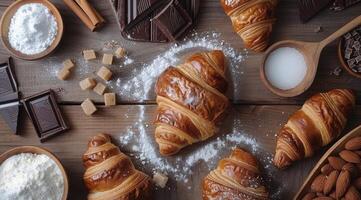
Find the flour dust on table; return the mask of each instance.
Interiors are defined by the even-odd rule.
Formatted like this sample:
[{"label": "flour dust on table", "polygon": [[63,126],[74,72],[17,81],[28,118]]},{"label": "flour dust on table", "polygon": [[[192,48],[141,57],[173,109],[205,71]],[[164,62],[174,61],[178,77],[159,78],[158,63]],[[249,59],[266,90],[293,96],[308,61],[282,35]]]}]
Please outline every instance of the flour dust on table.
[{"label": "flour dust on table", "polygon": [[[133,68],[132,74],[136,75],[130,79],[123,79],[121,78],[115,79],[109,83],[110,87],[129,100],[132,101],[136,100],[141,101],[151,99],[153,94],[155,81],[164,70],[170,66],[174,66],[182,62],[186,56],[196,52],[207,50],[222,50],[227,58],[229,72],[226,72],[230,79],[228,82],[234,84],[230,86],[230,96],[240,96],[239,86],[240,80],[243,76],[244,72],[241,65],[243,60],[247,57],[248,52],[246,50],[239,52],[229,44],[222,40],[222,36],[220,33],[212,32],[205,32],[203,33],[194,33],[184,39],[184,40],[169,47],[167,51],[161,53],[150,63],[146,63],[140,68]],[[127,61],[131,60],[129,57]]]},{"label": "flour dust on table", "polygon": [[[194,187],[201,187],[190,183],[193,173],[204,173],[204,175],[216,167],[219,160],[228,155],[233,148],[238,147],[244,148],[256,156],[264,168],[267,182],[273,182],[271,178],[276,173],[276,169],[272,166],[272,159],[273,155],[262,149],[256,139],[242,131],[242,123],[239,119],[234,118],[232,129],[226,132],[219,133],[219,135],[199,145],[182,150],[182,153],[172,156],[165,157],[160,154],[149,123],[151,120],[145,118],[145,106],[139,106],[135,107],[130,107],[124,115],[125,120],[133,113],[139,113],[138,120],[132,125],[126,128],[125,132],[121,132],[119,138],[119,145],[122,150],[135,159],[133,160],[139,163],[140,167],[148,166],[144,171],[151,169],[147,174],[160,172],[169,176],[169,178],[185,186],[190,190]],[[279,199],[280,188],[277,186],[271,190],[273,199]],[[202,167],[202,171],[197,170]]]}]

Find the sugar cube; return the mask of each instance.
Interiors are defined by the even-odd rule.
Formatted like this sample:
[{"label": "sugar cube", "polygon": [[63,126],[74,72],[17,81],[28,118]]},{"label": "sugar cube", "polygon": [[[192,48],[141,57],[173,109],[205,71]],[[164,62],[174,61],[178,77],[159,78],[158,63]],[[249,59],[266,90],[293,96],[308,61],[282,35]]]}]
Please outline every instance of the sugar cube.
[{"label": "sugar cube", "polygon": [[102,66],[97,73],[97,75],[101,78],[106,81],[110,80],[111,76],[112,76],[112,72],[107,67],[103,66]]},{"label": "sugar cube", "polygon": [[105,106],[112,106],[116,105],[116,97],[115,93],[106,93],[105,92],[104,97]]},{"label": "sugar cube", "polygon": [[85,114],[89,116],[96,112],[97,110],[96,106],[93,103],[88,97],[86,100],[85,99],[81,105],[82,108]]},{"label": "sugar cube", "polygon": [[79,84],[82,90],[86,90],[94,88],[96,84],[96,81],[92,78],[87,78],[79,82]]}]

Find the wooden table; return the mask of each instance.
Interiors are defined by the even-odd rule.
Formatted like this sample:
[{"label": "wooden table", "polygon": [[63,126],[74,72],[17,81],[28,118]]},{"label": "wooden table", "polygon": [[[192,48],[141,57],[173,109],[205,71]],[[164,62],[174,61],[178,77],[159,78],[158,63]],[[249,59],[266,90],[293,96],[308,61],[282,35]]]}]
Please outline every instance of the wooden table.
[{"label": "wooden table", "polygon": [[[137,43],[124,40],[120,35],[114,12],[109,1],[93,1],[94,5],[106,17],[107,25],[99,32],[93,33],[86,29],[76,16],[68,10],[60,0],[52,0],[62,13],[65,26],[64,38],[56,52],[46,59],[31,62],[15,59],[16,72],[22,95],[27,96],[49,88],[59,90],[58,95],[62,110],[70,125],[71,130],[50,140],[44,144],[40,143],[30,121],[23,110],[21,116],[20,136],[13,135],[2,120],[0,120],[0,152],[22,145],[35,145],[47,148],[56,154],[60,158],[66,169],[70,178],[70,190],[69,199],[86,199],[86,190],[82,182],[83,169],[81,157],[86,148],[89,137],[100,132],[105,132],[112,135],[116,143],[121,144],[120,138],[128,131],[138,134],[137,124],[146,124],[144,131],[151,138],[154,131],[152,123],[156,106],[154,102],[154,93],[145,99],[136,99],[118,94],[118,106],[107,108],[100,106],[103,102],[102,98],[91,92],[82,92],[78,85],[79,80],[88,76],[94,76],[94,72],[99,68],[100,63],[93,63],[87,64],[81,61],[80,51],[89,47],[101,52],[105,41],[116,40],[129,51],[129,55],[135,63],[123,68],[112,66],[115,76],[127,81],[133,77],[132,70],[144,63],[150,63],[159,52],[163,52],[172,44],[161,44]],[[250,52],[241,66],[244,73],[238,84],[242,92],[238,95],[230,95],[233,103],[232,108],[220,128],[220,134],[238,132],[257,141],[259,146],[256,155],[265,165],[271,161],[264,160],[264,156],[273,154],[275,146],[275,135],[290,114],[299,108],[306,98],[315,93],[335,88],[351,88],[357,90],[358,100],[358,105],[353,115],[350,119],[345,133],[360,124],[361,114],[361,81],[345,73],[338,77],[329,74],[335,68],[340,66],[336,54],[336,43],[332,43],[323,51],[316,79],[311,88],[303,95],[293,98],[281,98],[268,92],[259,80],[259,67],[262,55]],[[278,9],[278,20],[274,28],[272,42],[284,39],[292,39],[312,41],[319,41],[353,18],[360,14],[361,4],[338,13],[326,10],[307,24],[301,24],[298,17],[297,5],[295,0],[285,0],[280,2]],[[322,152],[312,158],[298,162],[287,170],[280,171],[271,166],[263,166],[270,177],[270,187],[274,199],[291,199]],[[243,52],[243,46],[240,39],[233,31],[228,17],[223,13],[218,0],[203,0],[199,21],[195,30],[200,33],[210,31],[221,32],[221,38],[238,50]],[[200,199],[200,182],[209,171],[201,162],[190,170],[194,172],[189,183],[177,182],[171,177],[169,187],[163,190],[159,189],[155,191],[156,199]],[[56,71],[60,69],[62,61],[67,58],[72,58],[76,60],[78,66],[69,81],[59,81],[56,77]],[[101,109],[94,117],[85,117],[79,105],[87,97],[96,101]],[[153,167],[141,163],[137,158],[132,157],[137,166],[151,175]],[[211,141],[209,141],[184,150],[180,156],[185,156]],[[0,5],[0,15],[6,8],[12,1],[8,0],[1,0]],[[119,145],[125,153],[137,153],[132,150],[131,145]],[[5,58],[10,54],[0,45],[0,57]],[[231,149],[226,147],[219,150],[221,155],[227,155]],[[250,150],[251,146],[240,142],[239,146]],[[318,34],[314,31],[318,26],[322,26],[323,31]]]}]

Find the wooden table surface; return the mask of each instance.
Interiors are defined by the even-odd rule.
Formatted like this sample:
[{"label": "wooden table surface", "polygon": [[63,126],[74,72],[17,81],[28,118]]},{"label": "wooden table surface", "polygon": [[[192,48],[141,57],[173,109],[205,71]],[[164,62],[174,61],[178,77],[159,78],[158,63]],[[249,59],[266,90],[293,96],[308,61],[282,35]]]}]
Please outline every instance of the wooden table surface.
[{"label": "wooden table surface", "polygon": [[[154,102],[155,97],[152,91],[146,98],[140,98],[122,95],[116,88],[112,88],[118,95],[118,106],[107,108],[100,106],[100,111],[90,118],[84,115],[79,105],[84,99],[89,97],[101,105],[104,99],[92,92],[81,91],[78,85],[79,81],[88,76],[94,76],[94,72],[99,68],[100,62],[85,63],[81,58],[80,52],[84,49],[93,48],[99,53],[104,51],[104,42],[113,40],[117,41],[129,51],[129,57],[135,61],[124,67],[118,67],[124,63],[120,61],[111,67],[115,74],[115,79],[119,78],[124,82],[133,78],[135,74],[133,69],[151,63],[156,56],[165,51],[171,44],[156,44],[131,42],[123,39],[120,35],[116,18],[110,1],[92,1],[95,6],[106,19],[108,23],[98,32],[92,33],[84,26],[74,14],[70,12],[61,0],[51,0],[59,9],[63,17],[65,28],[64,36],[58,49],[50,56],[42,60],[34,61],[23,61],[15,58],[15,69],[21,93],[24,97],[50,88],[57,90],[59,99],[63,113],[70,125],[71,130],[42,144],[39,141],[32,125],[25,112],[21,112],[20,136],[13,135],[2,120],[0,120],[0,149],[1,153],[13,147],[24,145],[35,145],[47,148],[57,155],[64,165],[70,178],[70,188],[69,199],[86,199],[86,191],[81,178],[84,171],[81,160],[82,153],[86,150],[86,145],[90,136],[100,132],[105,132],[112,135],[116,143],[120,145],[121,150],[129,154],[136,154],[132,148],[132,144],[122,145],[122,136],[130,131],[135,134],[146,133],[139,140],[149,139],[155,149],[153,138],[154,127],[152,123],[156,106]],[[259,67],[262,55],[249,52],[244,61],[240,63],[242,74],[237,83],[233,83],[242,92],[236,93],[228,93],[233,105],[224,121],[220,126],[220,136],[232,133],[238,133],[257,142],[257,148],[256,155],[263,165],[264,170],[268,177],[273,199],[291,199],[305,178],[320,156],[322,152],[309,159],[298,162],[287,170],[279,171],[270,165],[270,159],[265,159],[267,154],[271,159],[275,146],[275,135],[279,129],[286,121],[289,115],[300,107],[307,97],[315,93],[335,88],[351,88],[357,91],[358,105],[348,123],[345,133],[361,123],[361,80],[351,76],[344,71],[342,75],[338,77],[330,74],[335,68],[340,66],[337,58],[336,41],[324,49],[322,53],[316,80],[308,91],[298,97],[290,98],[281,98],[270,93],[261,83],[259,77]],[[291,39],[313,41],[318,41],[326,37],[347,22],[360,14],[361,4],[338,13],[326,9],[315,18],[306,24],[301,24],[299,20],[296,0],[282,0],[279,5],[277,12],[278,18],[272,36],[272,42],[284,39]],[[212,31],[219,33],[221,39],[238,51],[245,54],[241,39],[234,33],[228,17],[223,13],[218,0],[201,0],[201,11],[195,31],[201,33]],[[201,162],[190,169],[193,173],[188,183],[174,180],[173,176],[169,173],[170,181],[168,188],[155,190],[155,199],[200,199],[200,183],[202,179],[209,171],[205,164]],[[69,81],[59,81],[56,77],[56,73],[61,67],[61,62],[68,57],[76,61],[77,67]],[[171,164],[178,158],[185,158],[203,145],[213,142],[215,138],[182,151],[176,158],[166,158]],[[139,161],[136,157],[131,157],[138,167],[150,175],[155,167]],[[230,153],[230,148],[227,144],[226,147],[219,149],[216,160]],[[0,5],[0,16],[13,1],[7,0],[1,0]],[[1,44],[0,49],[0,57],[5,58],[10,56]],[[238,146],[251,150],[253,147],[248,143],[241,142]],[[319,33],[313,31],[320,26],[324,30]],[[210,164],[211,168],[215,168],[216,164]],[[138,128],[140,123],[144,129]]]}]

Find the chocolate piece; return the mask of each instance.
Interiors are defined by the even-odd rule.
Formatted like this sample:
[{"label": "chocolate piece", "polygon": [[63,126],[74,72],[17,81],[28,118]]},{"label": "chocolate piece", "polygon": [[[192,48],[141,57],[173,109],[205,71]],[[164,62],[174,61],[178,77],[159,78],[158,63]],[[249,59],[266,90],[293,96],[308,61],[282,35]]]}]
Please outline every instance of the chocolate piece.
[{"label": "chocolate piece", "polygon": [[[163,33],[152,19],[160,13],[172,0],[118,0],[118,16],[123,37],[130,40],[142,41],[159,42],[168,42],[170,41],[167,36]],[[194,22],[198,14],[200,1],[198,0],[181,0],[179,6],[186,10],[189,16],[190,15]]]},{"label": "chocolate piece", "polygon": [[13,72],[12,61],[11,57],[4,63],[0,64],[0,103],[5,103],[13,101],[18,99],[19,97],[18,92],[18,88],[15,76]]},{"label": "chocolate piece", "polygon": [[331,10],[338,11],[344,10],[344,9],[349,7],[357,3],[361,2],[361,0],[335,0],[331,8]]},{"label": "chocolate piece", "polygon": [[13,133],[17,134],[18,122],[19,114],[19,110],[20,104],[18,101],[10,103],[0,105],[0,114],[9,127],[12,131]]},{"label": "chocolate piece", "polygon": [[323,9],[331,3],[331,0],[298,0],[299,13],[301,21],[304,23],[308,21]]},{"label": "chocolate piece", "polygon": [[32,96],[24,99],[22,101],[30,119],[31,119],[39,138],[42,143],[47,139],[68,129],[69,129],[64,120],[61,113],[56,101],[54,94],[52,90],[48,90]]}]

